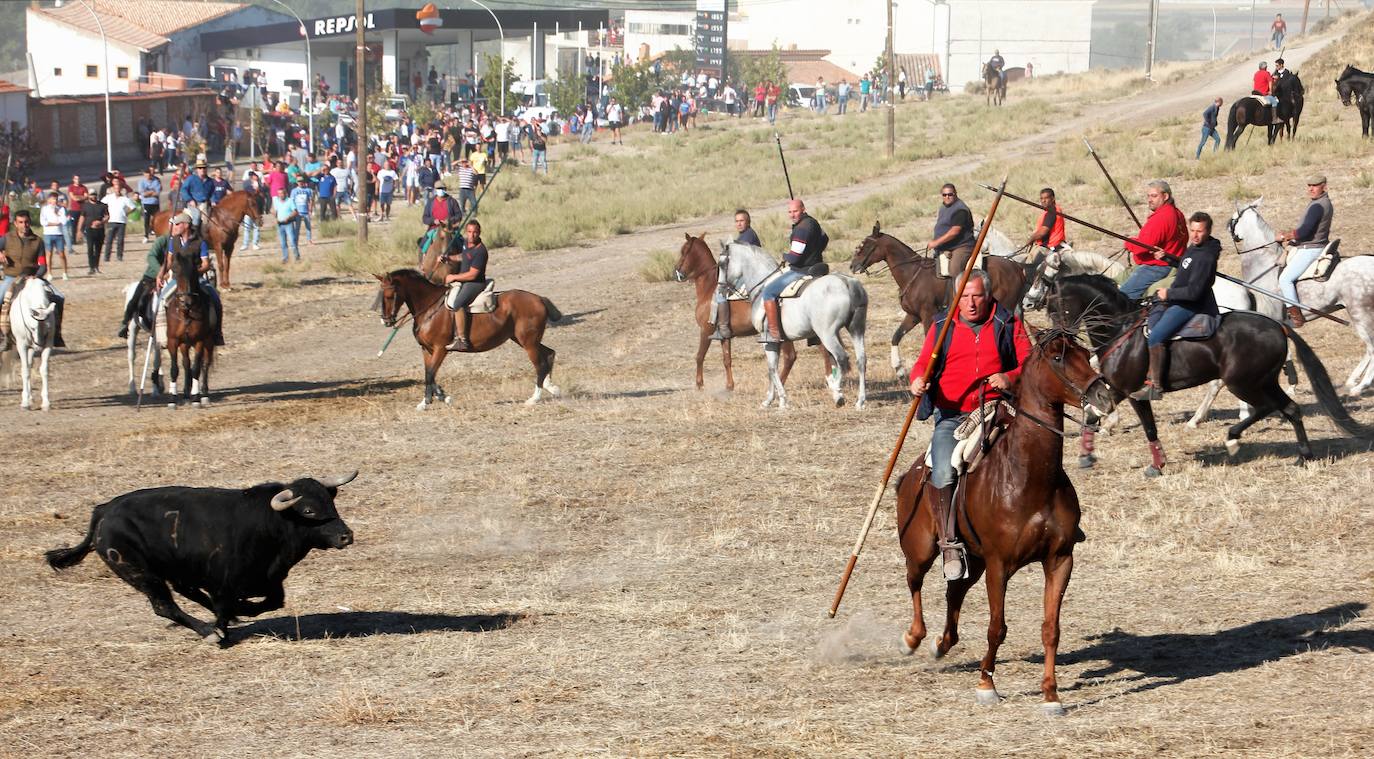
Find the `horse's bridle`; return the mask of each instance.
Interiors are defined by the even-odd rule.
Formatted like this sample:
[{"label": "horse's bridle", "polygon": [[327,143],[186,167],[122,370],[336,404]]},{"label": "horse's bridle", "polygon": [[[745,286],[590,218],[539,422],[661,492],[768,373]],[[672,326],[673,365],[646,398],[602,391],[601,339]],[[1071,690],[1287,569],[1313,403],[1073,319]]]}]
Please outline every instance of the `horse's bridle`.
[{"label": "horse's bridle", "polygon": [[1086,388],[1081,387],[1070,378],[1061,367],[1067,351],[1067,343],[1073,339],[1072,334],[1063,330],[1051,331],[1049,337],[1037,343],[1036,350],[1043,355],[1046,353],[1046,345],[1062,337],[1065,343],[1061,345],[1061,352],[1056,356],[1048,356],[1049,366],[1062,383],[1078,396],[1080,407],[1086,409],[1092,405],[1088,399],[1088,395],[1096,385],[1100,383],[1110,388],[1110,384],[1103,378],[1100,372],[1094,371],[1093,376]]},{"label": "horse's bridle", "polygon": [[730,257],[728,244],[722,250],[718,265],[720,273],[720,279],[718,285],[729,294],[737,295],[752,301],[756,290],[764,284],[776,273],[782,269],[785,263],[780,263],[759,281],[747,289],[743,290],[726,279]]},{"label": "horse's bridle", "polygon": [[[380,297],[383,323],[386,327],[396,327],[400,314],[400,308],[404,304],[396,287],[389,278],[383,283],[384,287]],[[388,299],[387,289],[391,289],[393,300]],[[391,311],[391,317],[387,316],[388,306]]]},{"label": "horse's bridle", "polygon": [[1268,243],[1263,244],[1244,250],[1240,250],[1238,244],[1242,239],[1235,233],[1239,222],[1247,211],[1253,211],[1258,215],[1257,206],[1254,202],[1239,209],[1235,215],[1228,222],[1228,232],[1233,242],[1237,255],[1243,255],[1267,248],[1272,245],[1279,244],[1277,239]]}]

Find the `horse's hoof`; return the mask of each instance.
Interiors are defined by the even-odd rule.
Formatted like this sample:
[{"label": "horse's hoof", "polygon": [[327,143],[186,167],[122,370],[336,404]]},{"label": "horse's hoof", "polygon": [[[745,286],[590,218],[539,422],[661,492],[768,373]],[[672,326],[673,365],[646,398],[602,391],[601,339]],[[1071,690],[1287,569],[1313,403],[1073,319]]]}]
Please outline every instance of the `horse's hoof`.
[{"label": "horse's hoof", "polygon": [[864,409],[866,402],[866,400],[861,398],[861,399],[856,400],[855,405],[855,409]]},{"label": "horse's hoof", "polygon": [[1240,446],[1240,441],[1237,439],[1227,439],[1225,442],[1225,447],[1228,454],[1234,456],[1238,453]]},{"label": "horse's hoof", "polygon": [[44,402],[41,406],[41,410],[46,412],[50,410],[50,403],[48,402]]},{"label": "horse's hoof", "polygon": [[977,704],[985,706],[990,706],[999,704],[1001,700],[1001,695],[994,689],[975,688],[975,699]]},{"label": "horse's hoof", "polygon": [[428,409],[429,404],[425,402],[422,402],[417,405],[416,409],[419,411],[424,411]]},{"label": "horse's hoof", "polygon": [[844,406],[845,400],[843,396],[834,398],[834,403],[835,407],[839,408]]},{"label": "horse's hoof", "polygon": [[1156,478],[1162,476],[1162,470],[1153,465],[1146,467],[1143,475],[1147,478]]},{"label": "horse's hoof", "polygon": [[27,402],[21,402],[20,406],[21,410],[30,410],[31,404]]},{"label": "horse's hoof", "polygon": [[903,632],[900,638],[899,646],[899,650],[903,656],[910,656],[914,654],[919,641],[913,640],[909,643],[910,636],[909,632]]},{"label": "horse's hoof", "polygon": [[545,391],[555,398],[561,397],[561,388],[555,385],[545,384],[544,387]]},{"label": "horse's hoof", "polygon": [[1089,469],[1094,467],[1097,460],[1095,456],[1091,454],[1081,455],[1078,460],[1078,468],[1083,469]]},{"label": "horse's hoof", "polygon": [[1056,701],[1054,702],[1043,702],[1040,706],[1041,714],[1047,717],[1061,717],[1066,714],[1066,710],[1060,702]]},{"label": "horse's hoof", "polygon": [[1185,423],[1185,426],[1190,429],[1197,429],[1199,425],[1199,421],[1196,419],[1191,419]]},{"label": "horse's hoof", "polygon": [[207,643],[214,645],[219,645],[224,641],[225,637],[223,632],[217,629],[215,629],[203,636],[202,640]]},{"label": "horse's hoof", "polygon": [[927,651],[931,659],[936,660],[943,658],[946,652],[941,651],[938,638],[932,638],[927,646]]},{"label": "horse's hoof", "polygon": [[446,395],[443,399],[443,402],[447,405],[451,405],[453,401],[451,396]]}]

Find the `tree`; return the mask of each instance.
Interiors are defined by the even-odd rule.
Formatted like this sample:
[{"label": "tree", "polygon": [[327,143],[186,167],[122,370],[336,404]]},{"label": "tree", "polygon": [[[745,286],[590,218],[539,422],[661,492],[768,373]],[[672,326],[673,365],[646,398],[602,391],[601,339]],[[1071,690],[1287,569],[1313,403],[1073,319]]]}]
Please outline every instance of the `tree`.
[{"label": "tree", "polygon": [[585,88],[581,77],[575,74],[560,74],[559,78],[552,83],[548,91],[549,103],[561,114],[566,117],[573,112],[574,108],[585,100]]},{"label": "tree", "polygon": [[[500,110],[502,101],[502,60],[498,55],[486,54],[483,58],[483,63],[481,71],[482,85],[479,91],[479,97],[485,98],[488,109]],[[516,70],[516,61],[512,58],[504,61],[504,68],[505,72],[504,81],[507,92],[506,101],[508,106],[519,100],[509,94],[509,89],[517,82],[522,81]]]},{"label": "tree", "polygon": [[33,173],[46,160],[46,155],[40,148],[27,127],[18,127],[12,122],[8,127],[0,128],[0,160],[6,165],[10,181],[21,185],[33,177]]},{"label": "tree", "polygon": [[667,73],[667,69],[660,67],[660,73],[656,74],[654,63],[648,60],[637,63],[621,63],[612,66],[611,75],[616,97],[626,109],[636,109],[640,106],[648,104],[655,91],[666,88],[674,80],[671,74]]},{"label": "tree", "polygon": [[728,60],[729,74],[726,78],[741,88],[741,95],[747,95],[747,90],[761,83],[771,81],[783,87],[789,82],[787,70],[781,59],[781,51],[775,41],[770,51],[765,56],[753,56],[733,55]]}]

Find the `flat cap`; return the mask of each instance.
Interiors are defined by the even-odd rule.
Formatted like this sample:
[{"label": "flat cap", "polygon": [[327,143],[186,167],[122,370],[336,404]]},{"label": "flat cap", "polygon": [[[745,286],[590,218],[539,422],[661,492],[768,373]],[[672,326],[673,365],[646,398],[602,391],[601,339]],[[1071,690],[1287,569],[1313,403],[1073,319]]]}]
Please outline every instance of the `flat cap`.
[{"label": "flat cap", "polygon": [[187,223],[188,225],[191,221],[190,216],[184,213],[178,213],[172,217],[170,224]]},{"label": "flat cap", "polygon": [[1308,177],[1306,183],[1308,186],[1323,185],[1327,184],[1327,178],[1321,174],[1315,174]]}]

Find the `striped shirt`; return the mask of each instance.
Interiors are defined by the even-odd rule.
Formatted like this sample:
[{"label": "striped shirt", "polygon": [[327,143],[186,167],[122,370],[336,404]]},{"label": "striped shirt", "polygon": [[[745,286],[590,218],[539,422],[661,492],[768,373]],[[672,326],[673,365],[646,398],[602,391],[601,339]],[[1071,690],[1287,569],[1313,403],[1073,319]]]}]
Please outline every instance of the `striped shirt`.
[{"label": "striped shirt", "polygon": [[470,167],[460,166],[457,171],[459,189],[467,189],[472,190],[475,186],[475,171]]}]

